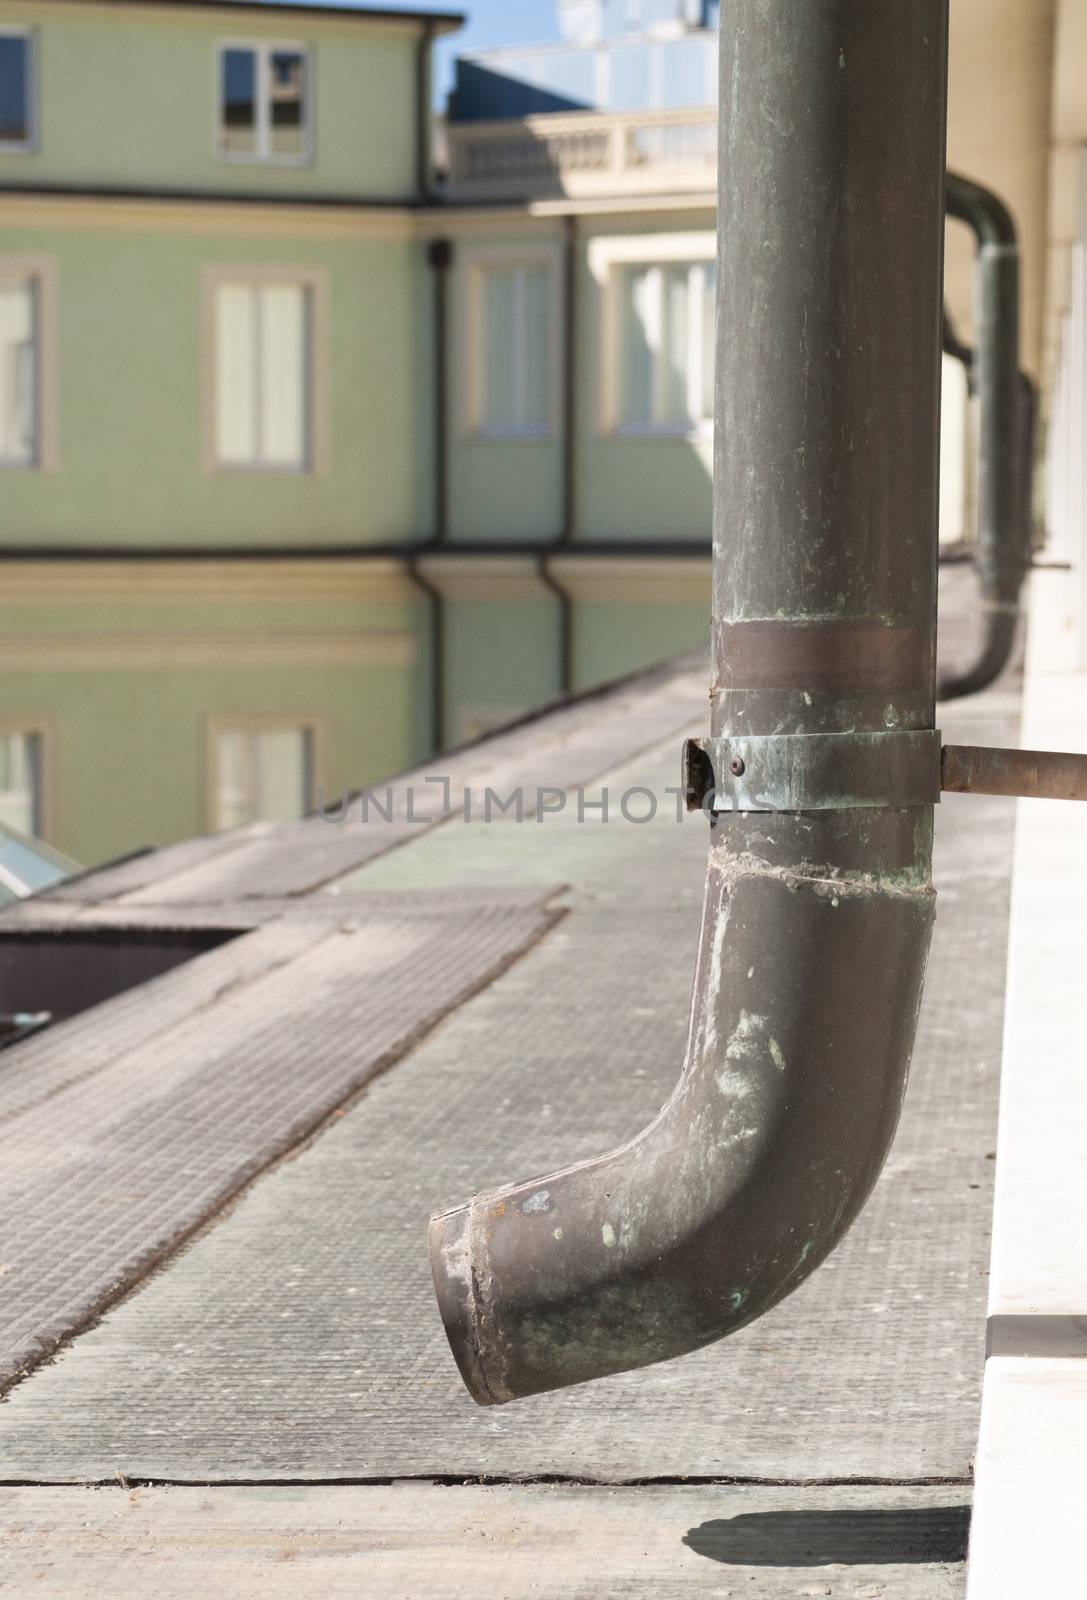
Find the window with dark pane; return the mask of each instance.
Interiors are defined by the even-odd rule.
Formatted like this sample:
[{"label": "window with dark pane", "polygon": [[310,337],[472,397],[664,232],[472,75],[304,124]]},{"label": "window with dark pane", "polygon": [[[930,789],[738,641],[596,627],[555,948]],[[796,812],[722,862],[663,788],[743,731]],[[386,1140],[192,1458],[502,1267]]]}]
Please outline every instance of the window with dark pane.
[{"label": "window with dark pane", "polygon": [[26,33],[0,33],[0,148],[27,149],[31,142],[30,41]]},{"label": "window with dark pane", "polygon": [[248,45],[241,43],[220,45],[219,152],[224,159],[289,164],[304,161],[308,154],[309,123],[308,90],[308,54],[303,48],[283,43],[261,42]]},{"label": "window with dark pane", "polygon": [[222,52],[221,63],[222,93],[221,116],[221,148],[228,154],[257,154],[257,81],[258,57],[254,49],[228,48]]}]

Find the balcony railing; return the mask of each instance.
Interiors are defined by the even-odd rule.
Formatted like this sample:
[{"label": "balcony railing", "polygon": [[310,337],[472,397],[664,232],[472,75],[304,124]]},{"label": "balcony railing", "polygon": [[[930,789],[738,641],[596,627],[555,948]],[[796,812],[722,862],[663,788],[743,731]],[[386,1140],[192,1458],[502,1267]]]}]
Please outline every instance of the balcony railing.
[{"label": "balcony railing", "polygon": [[461,199],[509,199],[554,196],[589,197],[683,191],[712,193],[716,182],[717,124],[714,108],[616,115],[590,112],[547,114],[506,121],[451,123],[445,128],[449,195]]}]

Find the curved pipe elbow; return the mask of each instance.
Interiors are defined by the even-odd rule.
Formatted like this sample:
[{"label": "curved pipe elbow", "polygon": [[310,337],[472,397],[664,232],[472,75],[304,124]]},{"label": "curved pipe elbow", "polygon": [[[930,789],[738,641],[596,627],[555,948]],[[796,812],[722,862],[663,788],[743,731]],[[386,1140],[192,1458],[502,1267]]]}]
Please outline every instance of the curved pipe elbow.
[{"label": "curved pipe elbow", "polygon": [[480,1196],[431,1221],[431,1260],[441,1313],[462,1376],[478,1404],[496,1404],[677,1357],[738,1330],[792,1292],[831,1251],[859,1211],[878,1176],[897,1125],[922,989],[932,915],[930,807],[906,812],[848,812],[719,820],[711,849],[701,941],[686,1059],[677,1088],[656,1120],[637,1138],[604,1156]]},{"label": "curved pipe elbow", "polygon": [[974,233],[979,246],[1017,246],[1017,231],[1011,212],[998,195],[960,174],[949,171],[946,176],[945,193],[945,207],[947,215],[968,225]]},{"label": "curved pipe elbow", "polygon": [[947,174],[946,207],[948,214],[970,225],[977,241],[976,290],[977,347],[971,367],[979,402],[978,495],[978,543],[984,605],[984,640],[977,660],[965,672],[940,675],[937,697],[947,701],[984,690],[1002,674],[1015,647],[1021,586],[1030,564],[1032,533],[1031,495],[1034,419],[1032,384],[1019,370],[1020,255],[1014,218],[998,195],[958,175]]},{"label": "curved pipe elbow", "polygon": [[1018,601],[991,599],[984,603],[984,635],[982,647],[974,664],[963,673],[941,672],[937,682],[937,698],[941,701],[949,701],[981,692],[995,683],[1006,669],[1011,659],[1018,631],[1020,609]]}]

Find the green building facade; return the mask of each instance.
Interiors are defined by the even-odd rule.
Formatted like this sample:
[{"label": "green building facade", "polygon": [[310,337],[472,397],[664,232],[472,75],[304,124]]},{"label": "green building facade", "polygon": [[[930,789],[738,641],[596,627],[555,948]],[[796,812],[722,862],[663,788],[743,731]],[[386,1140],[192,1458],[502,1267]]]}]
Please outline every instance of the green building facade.
[{"label": "green building facade", "polygon": [[545,701],[704,641],[708,633],[713,216],[711,193],[478,198],[434,182],[430,113],[432,41],[460,19],[428,14],[161,0],[0,0],[0,820],[41,835],[86,864],[253,818],[285,816],[392,773]]}]

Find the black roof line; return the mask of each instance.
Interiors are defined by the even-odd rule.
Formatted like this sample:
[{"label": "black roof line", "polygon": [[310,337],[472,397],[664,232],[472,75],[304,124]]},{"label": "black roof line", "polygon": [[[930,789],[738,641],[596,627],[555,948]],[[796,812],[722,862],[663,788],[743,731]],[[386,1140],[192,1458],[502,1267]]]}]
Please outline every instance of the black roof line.
[{"label": "black roof line", "polygon": [[466,13],[437,10],[409,10],[393,7],[368,7],[349,3],[338,5],[317,2],[312,4],[304,0],[82,0],[82,3],[111,5],[117,9],[157,6],[169,9],[202,10],[224,14],[233,11],[259,11],[299,16],[413,24],[436,31],[456,31],[464,26],[467,20]]},{"label": "black roof line", "polygon": [[[285,207],[319,209],[367,209],[393,211],[413,211],[421,209],[419,195],[379,197],[299,192],[294,193],[172,188],[38,182],[28,183],[0,183],[0,197],[28,196],[42,198],[167,202]],[[141,4],[208,3],[208,0],[135,0]],[[103,0],[89,0],[100,5]],[[104,0],[116,4],[119,0]]]}]

